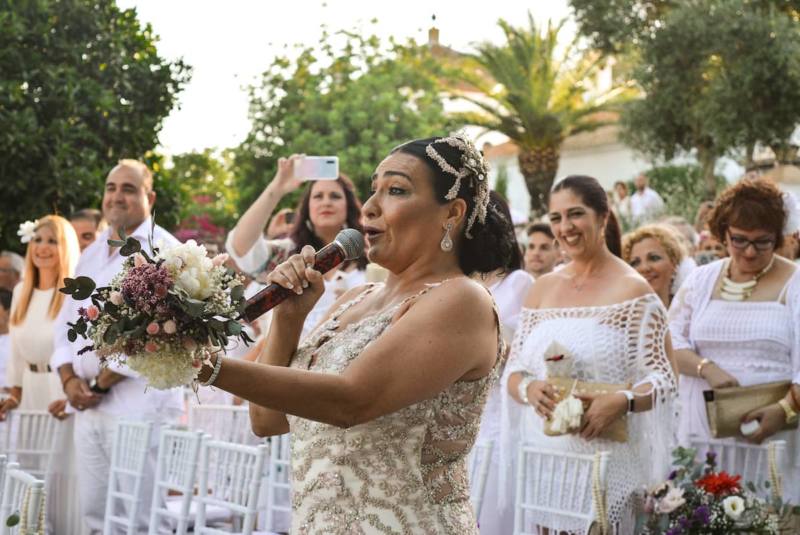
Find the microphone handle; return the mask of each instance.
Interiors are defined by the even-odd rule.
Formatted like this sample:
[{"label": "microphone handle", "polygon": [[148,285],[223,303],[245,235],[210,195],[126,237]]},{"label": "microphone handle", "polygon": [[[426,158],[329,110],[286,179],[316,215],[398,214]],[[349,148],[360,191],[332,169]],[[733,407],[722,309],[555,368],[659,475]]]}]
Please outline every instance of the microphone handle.
[{"label": "microphone handle", "polygon": [[[247,300],[244,312],[242,318],[246,321],[251,322],[256,319],[282,302],[289,297],[297,295],[294,291],[283,287],[275,283],[271,283],[249,299]],[[324,274],[344,261],[345,257],[345,253],[341,246],[334,241],[321,249],[316,253],[315,258],[314,268],[318,271]]]}]

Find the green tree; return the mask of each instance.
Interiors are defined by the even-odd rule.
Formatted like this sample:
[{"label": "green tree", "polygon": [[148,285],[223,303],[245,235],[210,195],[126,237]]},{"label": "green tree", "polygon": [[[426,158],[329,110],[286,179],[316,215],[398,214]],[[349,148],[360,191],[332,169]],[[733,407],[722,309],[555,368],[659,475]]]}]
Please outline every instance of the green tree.
[{"label": "green tree", "polygon": [[498,166],[494,189],[496,192],[503,196],[503,198],[508,199],[508,184],[509,182],[507,165],[504,163]]},{"label": "green tree", "polygon": [[[644,171],[649,180],[650,187],[659,192],[665,203],[665,214],[680,216],[693,224],[700,203],[704,200],[706,192],[702,175],[702,169],[696,165],[666,165],[652,168]],[[720,175],[716,175],[715,180],[719,189],[725,186],[725,179]]]},{"label": "green tree", "polygon": [[239,216],[237,209],[238,194],[233,171],[233,151],[229,149],[218,151],[208,148],[203,150],[181,154],[172,158],[172,165],[163,171],[165,181],[177,185],[179,202],[177,232],[178,237],[192,237],[205,242],[222,242],[227,231],[234,226]]},{"label": "green tree", "polygon": [[151,27],[140,23],[134,10],[120,10],[114,1],[0,0],[0,153],[3,157],[0,173],[3,194],[0,198],[0,248],[20,248],[15,231],[19,222],[54,212],[67,214],[76,209],[99,205],[105,175],[119,158],[141,158],[157,145],[157,138],[163,119],[173,107],[177,94],[189,79],[190,69],[181,61],[170,62],[159,56]]},{"label": "green tree", "polygon": [[630,103],[622,117],[623,140],[649,156],[669,159],[680,153],[694,152],[701,166],[706,198],[713,198],[718,186],[714,173],[716,160],[724,154],[743,155],[746,166],[757,143],[778,149],[783,146],[800,120],[800,38],[797,1],[703,0],[690,2],[627,0],[601,0],[594,2],[571,0],[581,30],[599,46],[607,50],[630,50],[629,43],[638,43],[634,75],[642,90],[643,99]]},{"label": "green tree", "polygon": [[[385,48],[376,36],[365,37],[347,32],[332,35],[325,32],[319,47],[300,47],[296,57],[282,56],[275,59],[264,73],[259,84],[250,88],[250,116],[252,127],[247,139],[235,150],[235,161],[241,194],[239,204],[242,210],[249,206],[275,173],[277,158],[294,153],[339,156],[340,171],[353,179],[362,197],[367,193],[374,169],[391,148],[406,140],[445,133],[452,126],[445,118],[435,76],[438,67],[426,49],[411,42],[401,44],[391,41]],[[294,202],[293,196],[283,202]]]},{"label": "green tree", "polygon": [[499,24],[505,35],[506,42],[500,45],[485,42],[478,45],[475,53],[468,55],[462,63],[457,83],[465,82],[481,93],[480,97],[473,96],[469,91],[454,89],[455,94],[476,106],[480,111],[459,114],[463,121],[505,134],[519,147],[518,164],[530,195],[531,211],[541,214],[546,208],[546,199],[557,172],[562,142],[569,136],[594,129],[607,124],[612,116],[608,114],[601,121],[599,113],[613,108],[626,93],[624,85],[597,94],[589,84],[605,63],[599,54],[587,51],[579,46],[577,40],[571,43],[560,54],[558,36],[565,22],[538,27],[529,13],[528,27],[517,28],[502,19]]}]

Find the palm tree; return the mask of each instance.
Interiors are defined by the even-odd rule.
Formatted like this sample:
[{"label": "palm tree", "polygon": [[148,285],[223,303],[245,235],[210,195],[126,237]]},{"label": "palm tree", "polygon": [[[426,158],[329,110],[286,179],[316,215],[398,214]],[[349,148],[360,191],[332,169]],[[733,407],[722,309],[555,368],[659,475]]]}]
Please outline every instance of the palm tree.
[{"label": "palm tree", "polygon": [[[604,66],[604,58],[598,54],[579,49],[577,40],[567,45],[561,54],[558,50],[558,36],[566,21],[554,25],[549,21],[544,31],[540,31],[529,12],[528,28],[515,28],[501,18],[498,23],[506,36],[506,43],[499,46],[485,41],[476,46],[476,52],[463,58],[456,76],[459,82],[450,92],[476,106],[478,111],[457,114],[462,121],[504,134],[518,147],[518,163],[531,198],[531,211],[541,215],[546,209],[547,197],[558,169],[561,145],[565,138],[578,133],[592,130],[610,123],[609,114],[599,113],[611,110],[613,105],[619,103],[629,90],[627,86],[617,87],[598,95],[589,91],[592,79]],[[469,85],[472,91],[464,90],[464,81]]]}]

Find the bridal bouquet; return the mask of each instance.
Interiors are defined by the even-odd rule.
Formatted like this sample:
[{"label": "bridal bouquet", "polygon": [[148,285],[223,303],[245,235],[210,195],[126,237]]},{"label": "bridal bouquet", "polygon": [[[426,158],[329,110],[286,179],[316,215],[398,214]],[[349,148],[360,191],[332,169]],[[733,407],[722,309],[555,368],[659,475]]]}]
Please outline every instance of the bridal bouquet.
[{"label": "bridal bouquet", "polygon": [[[742,485],[741,476],[716,471],[716,455],[712,452],[708,453],[704,463],[700,466],[695,460],[695,450],[678,447],[673,453],[675,468],[667,480],[644,495],[644,515],[639,520],[639,527],[636,532],[649,535],[718,535],[740,533],[768,535],[790,533],[783,525],[798,508],[793,508],[775,497],[770,503],[756,496],[756,486],[752,482]],[[765,482],[764,487],[769,488],[771,483]]]},{"label": "bridal bouquet", "polygon": [[203,362],[207,362],[211,354],[224,349],[228,343],[228,337],[236,337],[246,344],[251,341],[238,321],[245,305],[243,279],[224,266],[227,254],[209,258],[205,247],[192,241],[162,250],[154,247],[150,238],[151,255],[142,250],[139,241],[120,232],[121,240],[109,240],[109,245],[120,247],[120,254],[127,257],[120,273],[115,276],[109,286],[98,288],[90,277],[67,278],[61,291],[78,300],[90,299],[92,304],[79,310],[80,315],[76,323],[69,323],[68,339],[73,342],[80,336],[92,342],[79,353],[93,350],[99,357],[123,363],[143,376],[153,388],[162,389],[193,383],[196,379]]}]

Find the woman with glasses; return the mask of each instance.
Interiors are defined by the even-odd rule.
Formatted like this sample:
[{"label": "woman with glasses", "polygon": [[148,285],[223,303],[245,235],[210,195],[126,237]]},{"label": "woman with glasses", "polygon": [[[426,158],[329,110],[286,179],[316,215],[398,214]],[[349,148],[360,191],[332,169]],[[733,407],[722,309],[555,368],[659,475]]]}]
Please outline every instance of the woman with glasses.
[{"label": "woman with glasses", "polygon": [[697,268],[684,283],[674,299],[670,311],[670,328],[680,373],[680,395],[682,411],[679,424],[680,440],[685,444],[692,435],[707,439],[710,433],[703,394],[703,390],[739,385],[744,386],[791,380],[793,386],[782,401],[753,411],[745,417],[745,422],[758,420],[757,431],[730,440],[760,443],[766,440],[783,439],[787,441],[788,454],[783,467],[784,498],[796,502],[800,496],[800,447],[797,430],[780,432],[786,421],[793,421],[800,408],[800,268],[775,253],[782,244],[787,216],[781,192],[773,183],[758,179],[745,179],[723,191],[710,215],[709,227],[715,238],[725,244],[729,257]]}]

